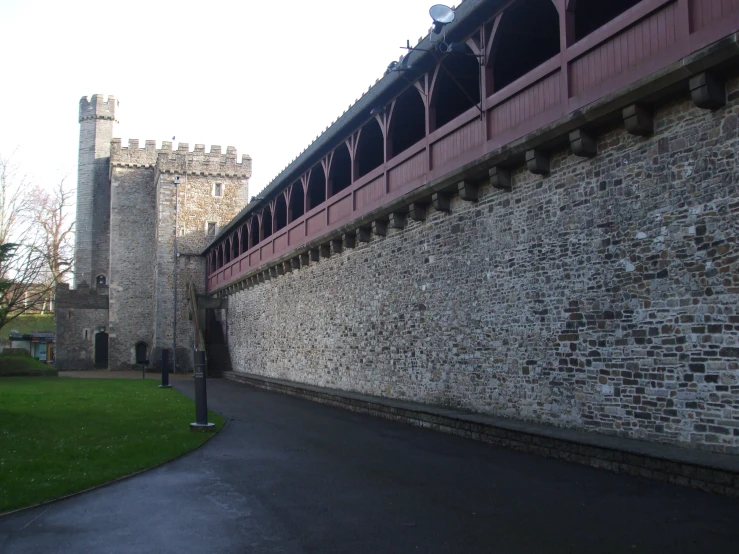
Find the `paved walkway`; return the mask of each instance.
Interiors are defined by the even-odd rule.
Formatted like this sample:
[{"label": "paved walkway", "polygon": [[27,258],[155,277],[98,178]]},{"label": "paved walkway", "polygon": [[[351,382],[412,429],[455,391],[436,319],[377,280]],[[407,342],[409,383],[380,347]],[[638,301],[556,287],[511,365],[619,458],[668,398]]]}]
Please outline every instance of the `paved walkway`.
[{"label": "paved walkway", "polygon": [[[415,552],[484,553],[734,552],[739,544],[739,501],[686,488],[620,475],[512,451],[214,379],[208,383],[210,406],[229,416],[229,425],[203,448],[179,460],[140,476],[52,505],[0,519],[0,553],[70,552],[278,553],[329,552],[366,553]],[[192,381],[176,380],[174,387],[192,397]]]}]

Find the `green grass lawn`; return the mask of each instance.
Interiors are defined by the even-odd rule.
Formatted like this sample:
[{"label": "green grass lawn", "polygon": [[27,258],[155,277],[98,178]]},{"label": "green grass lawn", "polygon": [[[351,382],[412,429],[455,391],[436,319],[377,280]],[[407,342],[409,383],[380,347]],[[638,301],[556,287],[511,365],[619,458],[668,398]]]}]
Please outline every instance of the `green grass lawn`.
[{"label": "green grass lawn", "polygon": [[21,371],[29,370],[54,371],[54,367],[43,363],[27,355],[4,355],[0,354],[0,376],[7,374],[12,374]]},{"label": "green grass lawn", "polygon": [[55,332],[55,325],[54,314],[25,314],[19,316],[0,329],[0,334],[5,340],[12,329],[22,334],[28,334],[34,332]]},{"label": "green grass lawn", "polygon": [[[0,513],[77,492],[173,459],[205,442],[211,434],[191,432],[188,425],[195,419],[194,402],[172,389],[159,389],[156,380],[141,380],[8,377],[0,379]],[[222,417],[211,412],[209,418],[220,429],[225,421]]]}]

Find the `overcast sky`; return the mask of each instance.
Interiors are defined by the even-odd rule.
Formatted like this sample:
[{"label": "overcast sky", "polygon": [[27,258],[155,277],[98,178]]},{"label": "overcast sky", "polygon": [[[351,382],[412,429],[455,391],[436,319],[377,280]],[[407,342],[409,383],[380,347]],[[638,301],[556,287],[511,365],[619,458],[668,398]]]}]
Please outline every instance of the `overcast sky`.
[{"label": "overcast sky", "polygon": [[115,96],[120,102],[116,137],[156,141],[158,145],[176,135],[176,142],[214,144],[235,146],[239,153],[252,155],[254,171],[249,193],[256,194],[381,75],[389,63],[404,53],[399,47],[426,34],[431,24],[428,9],[435,0],[384,0],[200,1],[136,0],[102,2],[69,0],[0,0],[0,153],[7,157],[14,150],[16,160],[37,183],[50,184],[66,173],[76,183],[79,98],[97,93]]}]

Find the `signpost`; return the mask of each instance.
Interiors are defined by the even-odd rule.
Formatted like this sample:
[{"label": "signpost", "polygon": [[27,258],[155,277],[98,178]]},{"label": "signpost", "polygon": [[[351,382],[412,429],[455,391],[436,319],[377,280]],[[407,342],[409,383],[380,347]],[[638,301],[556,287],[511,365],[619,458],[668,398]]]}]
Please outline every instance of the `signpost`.
[{"label": "signpost", "polygon": [[207,414],[207,402],[205,368],[206,360],[204,351],[195,351],[194,356],[195,359],[194,370],[195,401],[196,405],[196,422],[189,425],[192,431],[215,431],[215,423],[208,423]]}]

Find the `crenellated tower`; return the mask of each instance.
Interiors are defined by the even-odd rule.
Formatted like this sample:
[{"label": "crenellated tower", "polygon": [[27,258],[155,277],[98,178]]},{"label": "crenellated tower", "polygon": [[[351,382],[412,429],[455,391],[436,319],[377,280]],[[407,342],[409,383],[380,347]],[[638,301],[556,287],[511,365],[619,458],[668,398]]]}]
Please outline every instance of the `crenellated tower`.
[{"label": "crenellated tower", "polygon": [[109,96],[106,101],[103,95],[97,94],[90,98],[86,97],[81,98],[79,106],[80,137],[79,144],[77,193],[74,286],[84,281],[94,288],[99,277],[104,278],[107,284],[109,267],[110,221],[110,198],[109,159],[118,103],[113,96]]}]

